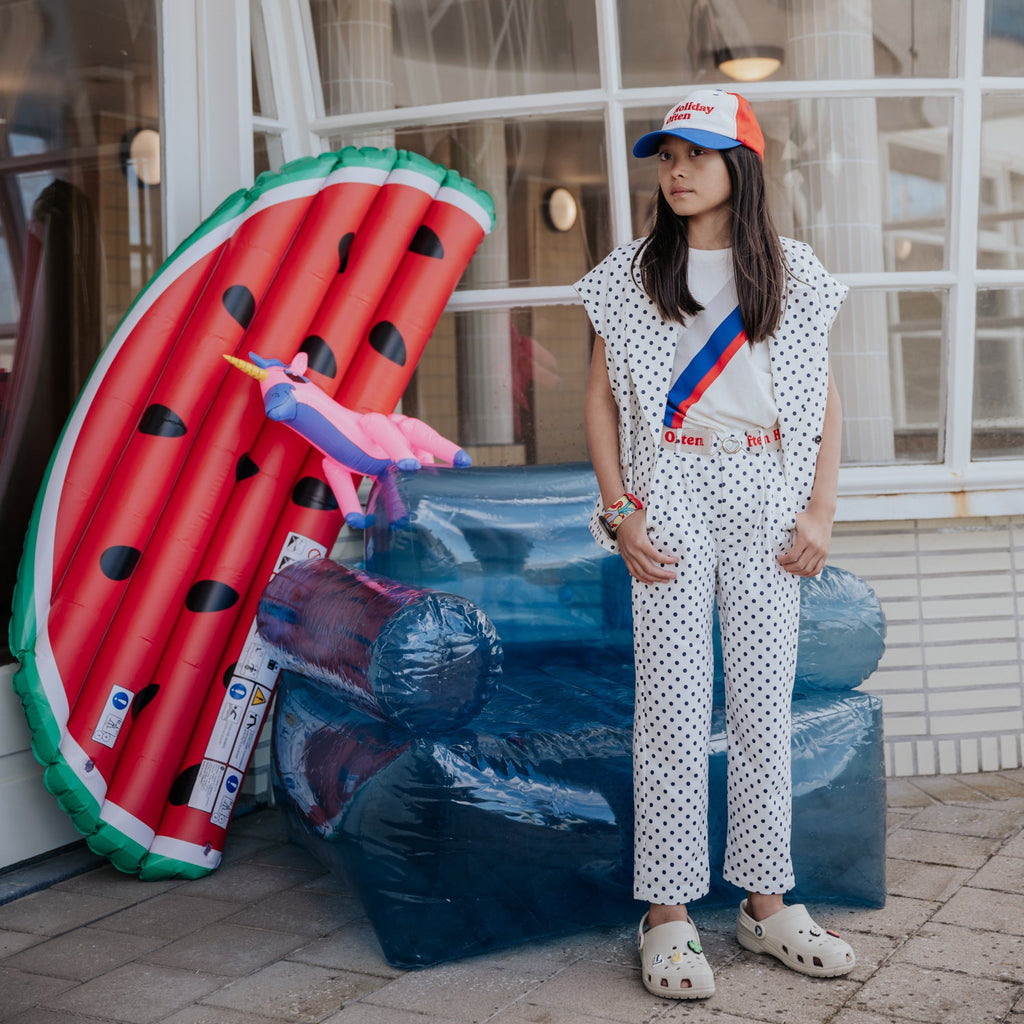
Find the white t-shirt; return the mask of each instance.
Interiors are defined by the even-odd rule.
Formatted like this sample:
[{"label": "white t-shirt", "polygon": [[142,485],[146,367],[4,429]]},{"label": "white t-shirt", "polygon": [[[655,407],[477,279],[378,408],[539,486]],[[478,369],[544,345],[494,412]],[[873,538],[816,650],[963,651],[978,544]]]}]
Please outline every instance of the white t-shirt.
[{"label": "white t-shirt", "polygon": [[749,344],[742,329],[734,280],[731,249],[703,250],[691,248],[689,254],[688,281],[692,295],[706,309],[680,328],[664,423],[667,427],[685,424],[727,434],[761,430],[774,426],[779,416],[772,382],[769,341]]}]

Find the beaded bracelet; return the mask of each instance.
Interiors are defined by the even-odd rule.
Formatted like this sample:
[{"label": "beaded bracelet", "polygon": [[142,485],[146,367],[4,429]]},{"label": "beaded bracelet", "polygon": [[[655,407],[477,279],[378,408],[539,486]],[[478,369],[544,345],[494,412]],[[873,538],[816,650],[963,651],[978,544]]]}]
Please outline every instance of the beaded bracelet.
[{"label": "beaded bracelet", "polygon": [[615,539],[616,530],[627,517],[635,512],[643,509],[643,504],[631,493],[627,492],[614,502],[602,512],[598,514],[598,519],[608,538]]}]

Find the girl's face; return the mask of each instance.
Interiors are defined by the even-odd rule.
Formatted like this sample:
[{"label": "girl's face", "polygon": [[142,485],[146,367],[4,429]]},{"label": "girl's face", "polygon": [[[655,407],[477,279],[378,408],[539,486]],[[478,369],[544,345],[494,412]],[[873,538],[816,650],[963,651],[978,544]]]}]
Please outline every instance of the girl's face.
[{"label": "girl's face", "polygon": [[673,136],[663,136],[657,157],[659,187],[671,209],[678,215],[691,218],[732,219],[732,187],[727,167],[719,151],[700,148],[694,144]]}]

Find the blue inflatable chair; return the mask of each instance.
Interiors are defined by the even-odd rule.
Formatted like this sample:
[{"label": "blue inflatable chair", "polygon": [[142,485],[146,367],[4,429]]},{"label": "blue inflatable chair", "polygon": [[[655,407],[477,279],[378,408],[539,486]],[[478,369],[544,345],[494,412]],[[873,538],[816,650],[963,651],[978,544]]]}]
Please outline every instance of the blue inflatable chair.
[{"label": "blue inflatable chair", "polygon": [[[631,732],[634,682],[628,577],[620,560],[597,547],[585,526],[597,492],[589,464],[523,468],[432,469],[386,477],[372,493],[368,509],[377,519],[365,538],[365,568],[353,569],[323,559],[290,566],[267,585],[259,609],[259,629],[287,667],[279,684],[273,734],[274,787],[292,838],[349,881],[362,899],[388,961],[399,967],[420,966],[595,925],[633,922],[643,911],[632,899],[632,797]],[[885,897],[885,791],[880,700],[855,689],[874,669],[884,649],[885,622],[877,597],[858,576],[830,567],[816,580],[802,580],[800,643],[793,707],[794,857],[798,886],[793,899],[881,906]],[[737,903],[742,896],[720,877],[725,831],[725,728],[719,651],[710,782],[713,886],[704,903]]]}]

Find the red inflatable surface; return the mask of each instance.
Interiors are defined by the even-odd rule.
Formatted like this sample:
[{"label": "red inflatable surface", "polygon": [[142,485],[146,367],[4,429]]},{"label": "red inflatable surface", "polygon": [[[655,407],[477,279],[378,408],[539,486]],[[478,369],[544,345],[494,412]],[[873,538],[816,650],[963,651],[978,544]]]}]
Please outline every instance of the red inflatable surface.
[{"label": "red inflatable surface", "polygon": [[220,357],[254,352],[287,362],[300,350],[308,356],[308,376],[344,404],[360,411],[392,412],[456,283],[494,218],[491,198],[455,173],[402,150],[349,149],[290,164],[231,197],[172,255],[135,302],[98,361],[55,450],[26,541],[11,626],[11,647],[21,663],[16,680],[48,786],[96,851],[143,877],[201,876],[218,865],[227,826],[276,683],[277,667],[265,653],[253,624],[259,594],[275,570],[292,561],[328,553],[341,525],[341,514],[322,473],[320,455],[290,429],[266,419],[258,391]]}]

